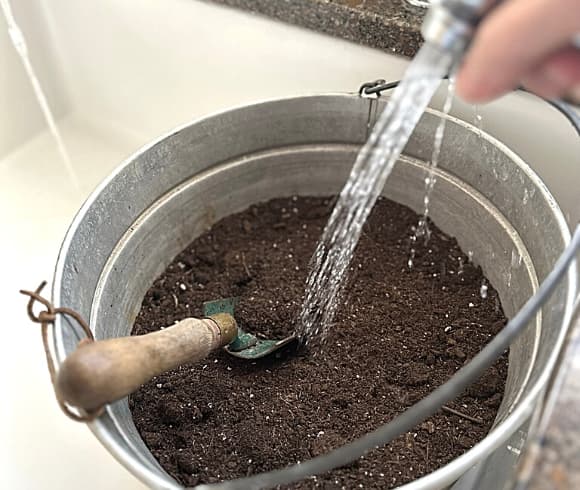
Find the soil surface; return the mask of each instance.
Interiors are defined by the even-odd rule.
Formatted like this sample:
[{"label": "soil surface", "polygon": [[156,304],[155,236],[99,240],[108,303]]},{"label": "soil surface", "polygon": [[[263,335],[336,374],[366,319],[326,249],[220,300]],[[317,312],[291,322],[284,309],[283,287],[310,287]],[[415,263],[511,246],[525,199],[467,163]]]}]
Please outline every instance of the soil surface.
[{"label": "soil surface", "polygon": [[[503,327],[506,321],[496,293],[490,284],[485,300],[479,293],[484,278],[480,269],[469,262],[454,240],[431,225],[432,235],[428,244],[418,248],[413,269],[408,268],[411,228],[418,223],[418,215],[404,207],[382,198],[377,204],[365,228],[352,265],[345,297],[323,352],[316,355],[292,351],[257,362],[238,360],[220,350],[201,363],[184,366],[150,381],[129,399],[137,430],[162,466],[185,486],[236,478],[283,467],[330,451],[386,423],[448,379]],[[332,207],[332,199],[295,197],[253,206],[244,212],[223,219],[180,254],[147,293],[132,333],[142,334],[160,329],[188,316],[201,316],[203,301],[232,296],[241,298],[235,315],[243,329],[278,338],[293,330],[301,302],[309,261]],[[393,488],[437,469],[470,448],[488,433],[502,398],[507,369],[507,354],[450,407],[473,420],[443,410],[386,447],[372,451],[355,463],[299,483],[289,488]]]}]

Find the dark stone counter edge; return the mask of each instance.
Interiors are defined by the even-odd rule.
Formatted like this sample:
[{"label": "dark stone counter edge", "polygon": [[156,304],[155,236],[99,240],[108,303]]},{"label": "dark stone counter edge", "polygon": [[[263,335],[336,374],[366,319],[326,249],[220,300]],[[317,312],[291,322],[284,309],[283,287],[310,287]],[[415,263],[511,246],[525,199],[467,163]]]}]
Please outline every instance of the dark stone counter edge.
[{"label": "dark stone counter edge", "polygon": [[401,55],[410,58],[417,52],[423,41],[419,29],[420,19],[416,18],[409,22],[403,14],[403,19],[384,16],[339,4],[318,0],[285,0],[281,1],[263,0],[208,0],[216,3],[260,14],[292,24],[341,38],[384,51]]}]

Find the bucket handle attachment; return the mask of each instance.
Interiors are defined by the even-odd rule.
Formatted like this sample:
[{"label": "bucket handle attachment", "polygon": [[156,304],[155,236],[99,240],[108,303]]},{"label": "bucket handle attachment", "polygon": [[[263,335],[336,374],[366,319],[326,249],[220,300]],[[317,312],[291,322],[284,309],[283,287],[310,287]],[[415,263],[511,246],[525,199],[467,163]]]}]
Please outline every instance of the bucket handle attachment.
[{"label": "bucket handle attachment", "polygon": [[[226,313],[219,313],[203,319],[187,318],[171,326],[145,335],[122,337],[96,341],[88,325],[78,313],[68,308],[56,308],[39,294],[46,283],[44,281],[36,291],[20,291],[30,297],[27,310],[31,321],[41,324],[44,348],[51,380],[57,401],[63,412],[75,421],[90,422],[102,414],[105,406],[132,393],[149,380],[186,362],[194,362],[202,359],[215,349],[227,345],[236,338],[238,330],[234,317]],[[74,318],[86,334],[86,338],[80,341],[78,347],[64,361],[57,372],[48,344],[48,326],[54,322],[58,313]],[[35,301],[45,305],[46,309],[35,316],[33,309]],[[71,410],[71,406],[77,410],[78,414]]]},{"label": "bucket handle attachment", "polygon": [[[58,403],[62,411],[70,418],[78,422],[91,422],[100,416],[104,411],[104,407],[102,406],[92,410],[84,410],[77,413],[71,409],[61,396],[56,388],[56,380],[57,376],[54,359],[49,346],[48,335],[49,325],[53,325],[58,314],[70,317],[75,320],[85,333],[86,337],[79,342],[79,346],[85,344],[94,343],[94,336],[88,325],[81,316],[80,314],[73,310],[65,307],[54,307],[52,303],[40,295],[46,284],[44,280],[35,291],[20,290],[20,293],[30,298],[27,307],[27,312],[31,321],[41,325],[42,338],[45,356],[52,386]],[[47,309],[37,314],[34,313],[34,305],[36,302],[40,303]]]},{"label": "bucket handle attachment", "polygon": [[[547,99],[537,95],[521,86],[515,90],[533,95],[543,100],[561,113],[570,123],[580,136],[580,109],[572,103],[567,101],[556,99]],[[380,97],[384,91],[395,89],[400,84],[400,80],[397,80],[388,82],[383,79],[376,80],[363,83],[358,90],[358,95],[364,98],[375,99]],[[448,80],[449,76],[445,76],[442,80]]]}]

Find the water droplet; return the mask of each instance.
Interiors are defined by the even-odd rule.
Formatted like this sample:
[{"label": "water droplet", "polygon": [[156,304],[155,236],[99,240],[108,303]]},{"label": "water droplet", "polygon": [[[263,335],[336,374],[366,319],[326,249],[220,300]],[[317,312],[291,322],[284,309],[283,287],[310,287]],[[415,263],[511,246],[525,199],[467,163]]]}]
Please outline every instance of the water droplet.
[{"label": "water droplet", "polygon": [[482,299],[486,299],[488,294],[488,287],[485,283],[481,285],[480,290],[480,295]]},{"label": "water droplet", "polygon": [[509,172],[507,166],[502,162],[500,162],[497,166],[498,175],[501,180],[505,182],[509,180]]},{"label": "water droplet", "polygon": [[522,263],[523,257],[514,249],[512,249],[511,254],[511,267],[515,269],[520,267],[521,263]]}]

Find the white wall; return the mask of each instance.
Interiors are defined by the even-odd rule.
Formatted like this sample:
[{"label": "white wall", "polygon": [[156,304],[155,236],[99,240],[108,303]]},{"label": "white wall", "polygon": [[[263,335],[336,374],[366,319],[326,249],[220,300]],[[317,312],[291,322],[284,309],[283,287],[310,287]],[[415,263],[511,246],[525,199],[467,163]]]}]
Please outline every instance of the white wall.
[{"label": "white wall", "polygon": [[[45,128],[44,120],[20,59],[10,41],[4,16],[0,9],[0,158]],[[24,32],[27,39],[30,56],[37,72],[37,75],[45,89],[48,100],[57,118],[63,115],[68,107],[66,93],[62,86],[62,81],[55,58],[54,45],[51,41],[45,20],[37,0],[11,0],[14,16]]]},{"label": "white wall", "polygon": [[97,118],[113,122],[152,138],[181,123],[211,112],[262,99],[314,92],[341,91],[356,91],[361,83],[380,77],[399,78],[407,61],[374,50],[253,15],[195,0],[101,0],[89,2],[75,2],[68,0],[43,0],[58,44],[64,55],[64,68],[76,109]]}]

